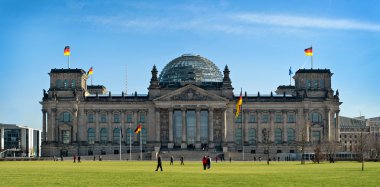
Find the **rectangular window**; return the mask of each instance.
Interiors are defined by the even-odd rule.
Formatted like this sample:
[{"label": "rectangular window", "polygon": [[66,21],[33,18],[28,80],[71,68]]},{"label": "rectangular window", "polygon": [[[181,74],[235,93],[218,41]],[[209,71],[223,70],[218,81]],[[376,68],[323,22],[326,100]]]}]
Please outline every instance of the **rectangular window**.
[{"label": "rectangular window", "polygon": [[239,128],[237,129],[236,130],[236,142],[238,145],[242,145],[242,130],[243,129]]},{"label": "rectangular window", "polygon": [[87,117],[88,123],[94,123],[94,115],[92,114],[88,114]]},{"label": "rectangular window", "polygon": [[127,119],[126,118],[127,123],[132,123],[132,114],[130,113],[128,113],[126,117]]},{"label": "rectangular window", "polygon": [[295,114],[291,113],[289,114],[288,115],[288,123],[295,123]]},{"label": "rectangular window", "polygon": [[318,89],[318,80],[314,80],[314,89]]},{"label": "rectangular window", "polygon": [[66,130],[61,131],[62,133],[62,143],[65,144],[69,144],[70,142],[70,131]]},{"label": "rectangular window", "polygon": [[281,123],[282,121],[282,117],[281,113],[276,113],[275,116],[275,123]]},{"label": "rectangular window", "polygon": [[241,114],[236,118],[235,116],[235,123],[241,123],[242,121],[242,115]]},{"label": "rectangular window", "polygon": [[140,116],[140,123],[145,123],[145,114],[141,113]]},{"label": "rectangular window", "polygon": [[311,88],[311,81],[310,80],[306,80],[306,88],[309,89]]},{"label": "rectangular window", "polygon": [[250,113],[249,116],[249,123],[256,123],[257,122],[256,119],[256,115],[252,113]]},{"label": "rectangular window", "polygon": [[120,123],[120,115],[118,114],[114,114],[114,123]]},{"label": "rectangular window", "polygon": [[269,114],[265,113],[263,115],[262,113],[262,118],[261,122],[264,123],[268,123],[269,119]]},{"label": "rectangular window", "polygon": [[324,87],[324,80],[322,78],[320,81],[320,88],[323,89]]},{"label": "rectangular window", "polygon": [[101,114],[101,123],[106,123],[107,122],[107,118],[106,114]]}]

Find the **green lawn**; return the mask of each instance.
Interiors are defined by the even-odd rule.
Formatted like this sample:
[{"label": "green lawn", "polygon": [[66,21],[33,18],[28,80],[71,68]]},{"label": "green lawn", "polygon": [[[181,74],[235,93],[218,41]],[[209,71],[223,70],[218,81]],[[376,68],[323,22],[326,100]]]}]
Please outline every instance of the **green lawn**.
[{"label": "green lawn", "polygon": [[155,172],[156,162],[150,161],[135,161],[131,162],[123,161],[105,161],[101,162],[97,161],[84,161],[80,164],[67,161],[59,162],[47,161],[5,161],[0,163],[0,186],[153,186],[267,186],[380,186],[380,162],[371,162],[365,163],[365,171],[361,171],[361,164],[357,162],[338,162],[333,164],[327,163],[316,164],[310,163],[301,166],[299,162],[272,162],[269,166],[264,162],[230,162],[217,163],[213,162],[210,170],[203,171],[201,161],[197,162],[185,162],[186,166],[180,166],[178,161],[174,166],[169,166],[168,162],[163,163],[164,172]]}]

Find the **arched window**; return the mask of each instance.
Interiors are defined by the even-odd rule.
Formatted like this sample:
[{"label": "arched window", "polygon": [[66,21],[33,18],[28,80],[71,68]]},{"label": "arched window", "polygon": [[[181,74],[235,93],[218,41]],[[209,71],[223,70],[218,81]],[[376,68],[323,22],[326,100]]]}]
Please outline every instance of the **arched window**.
[{"label": "arched window", "polygon": [[288,143],[295,143],[295,130],[291,128],[288,128],[287,131],[287,135]]},{"label": "arched window", "polygon": [[312,112],[311,117],[311,121],[314,123],[318,123],[322,122],[322,115],[317,112]]},{"label": "arched window", "polygon": [[62,114],[61,112],[60,119],[58,119],[62,122],[68,122],[72,121],[70,112],[63,112]]},{"label": "arched window", "polygon": [[104,144],[108,142],[108,130],[106,128],[102,128],[100,131],[100,142]]},{"label": "arched window", "polygon": [[127,131],[126,136],[126,140],[127,140],[126,142],[129,146],[129,144],[133,144],[134,140],[134,134],[131,128],[128,128]]},{"label": "arched window", "polygon": [[277,144],[281,144],[282,142],[282,130],[279,128],[278,127],[275,131],[275,143]]},{"label": "arched window", "polygon": [[119,128],[115,128],[113,131],[113,143],[118,144],[119,144],[120,140],[120,129]]},{"label": "arched window", "polygon": [[62,81],[59,79],[57,79],[56,82],[56,88],[60,89],[62,86]]},{"label": "arched window", "polygon": [[89,128],[88,131],[88,144],[94,144],[95,142],[95,132],[93,128]]},{"label": "arched window", "polygon": [[248,140],[249,138],[249,144],[251,145],[255,145],[256,143],[256,130],[254,128],[250,128],[252,129],[249,129]]}]

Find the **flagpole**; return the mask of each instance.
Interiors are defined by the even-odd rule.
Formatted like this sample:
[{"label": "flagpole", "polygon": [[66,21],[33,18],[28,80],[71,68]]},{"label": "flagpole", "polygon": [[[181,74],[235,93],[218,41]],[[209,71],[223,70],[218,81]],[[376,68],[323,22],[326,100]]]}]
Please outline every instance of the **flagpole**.
[{"label": "flagpole", "polygon": [[[313,51],[312,51],[311,60],[311,69],[313,69]],[[311,44],[311,49],[312,49],[312,45]]]},{"label": "flagpole", "polygon": [[93,78],[92,80],[93,75],[91,73],[91,85],[93,85]]},{"label": "flagpole", "polygon": [[[243,162],[244,160],[244,131],[243,116],[243,112],[244,114],[243,109],[243,101],[240,107],[241,107],[241,114],[240,112],[241,116],[241,121],[242,135],[242,152]],[[242,92],[242,87],[241,89],[241,94]]]},{"label": "flagpole", "polygon": [[131,127],[131,123],[129,123],[129,128],[130,134],[129,132],[130,138],[130,161],[131,159],[131,133],[132,135]]},{"label": "flagpole", "polygon": [[121,147],[122,137],[121,132],[122,134],[122,128],[120,128],[120,134],[119,132],[120,137],[120,141],[119,154],[119,158],[121,162]]},{"label": "flagpole", "polygon": [[70,55],[68,55],[68,69],[70,69]]},{"label": "flagpole", "polygon": [[142,131],[141,133],[142,129],[139,134],[140,136],[140,160],[142,160]]},{"label": "flagpole", "polygon": [[313,69],[313,54],[311,57],[311,69]]}]

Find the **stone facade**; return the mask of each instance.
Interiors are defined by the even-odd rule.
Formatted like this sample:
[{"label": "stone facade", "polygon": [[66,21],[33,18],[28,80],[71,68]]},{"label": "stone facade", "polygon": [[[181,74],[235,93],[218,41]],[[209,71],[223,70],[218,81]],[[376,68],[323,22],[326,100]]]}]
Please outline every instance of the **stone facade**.
[{"label": "stone facade", "polygon": [[[176,82],[161,82],[157,75],[158,71],[154,65],[147,95],[127,95],[123,93],[119,95],[91,93],[87,90],[87,77],[86,72],[80,69],[52,69],[50,73],[50,87],[42,99],[43,135],[42,156],[51,156],[80,154],[82,155],[117,154],[121,141],[122,153],[127,153],[130,145],[137,152],[141,141],[145,152],[161,149],[185,149],[196,150],[209,149],[222,152],[237,152],[243,150],[250,153],[263,154],[267,151],[274,153],[294,153],[299,151],[298,143],[304,141],[309,149],[324,140],[333,141],[339,141],[339,108],[340,104],[338,91],[334,92],[331,88],[331,81],[332,73],[326,69],[301,69],[296,72],[294,78],[295,86],[286,87],[286,92],[282,91],[285,86],[280,86],[275,95],[272,93],[267,95],[243,93],[242,113],[235,119],[236,105],[239,96],[234,96],[228,66],[224,68],[222,82],[199,82],[195,78],[205,76],[201,71],[192,70],[188,73],[194,78]],[[142,131],[137,135],[132,132],[138,124],[142,124]],[[201,58],[195,63],[204,63]]]}]

